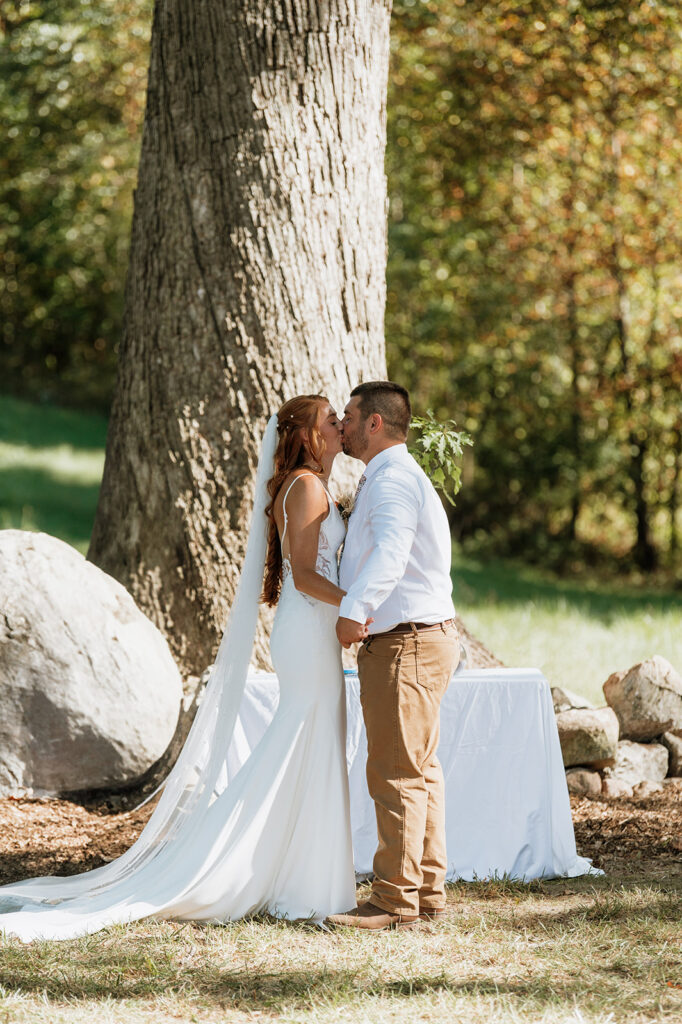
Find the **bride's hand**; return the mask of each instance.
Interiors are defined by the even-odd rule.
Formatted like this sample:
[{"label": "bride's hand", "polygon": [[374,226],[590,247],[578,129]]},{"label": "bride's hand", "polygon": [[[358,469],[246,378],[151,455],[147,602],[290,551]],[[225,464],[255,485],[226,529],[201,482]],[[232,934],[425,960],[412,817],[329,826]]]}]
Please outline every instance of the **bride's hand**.
[{"label": "bride's hand", "polygon": [[364,626],[363,639],[368,636],[369,632],[369,625],[374,622],[374,618],[370,616],[366,621]]}]

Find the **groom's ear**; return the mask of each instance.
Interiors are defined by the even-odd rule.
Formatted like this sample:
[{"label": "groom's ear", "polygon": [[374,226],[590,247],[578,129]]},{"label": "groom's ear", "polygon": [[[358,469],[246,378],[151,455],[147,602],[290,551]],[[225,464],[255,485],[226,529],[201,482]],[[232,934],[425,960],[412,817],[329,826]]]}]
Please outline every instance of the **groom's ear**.
[{"label": "groom's ear", "polygon": [[383,422],[381,415],[377,413],[373,413],[370,417],[369,432],[374,433],[378,432],[382,428]]}]

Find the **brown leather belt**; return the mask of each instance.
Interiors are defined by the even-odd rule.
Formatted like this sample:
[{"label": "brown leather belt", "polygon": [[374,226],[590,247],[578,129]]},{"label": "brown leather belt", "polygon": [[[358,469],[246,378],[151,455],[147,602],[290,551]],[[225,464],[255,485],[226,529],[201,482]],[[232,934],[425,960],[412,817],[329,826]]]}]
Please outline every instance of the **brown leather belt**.
[{"label": "brown leather belt", "polygon": [[367,640],[381,636],[397,633],[408,633],[413,632],[413,628],[419,631],[433,630],[444,626],[456,624],[454,619],[449,619],[442,622],[432,623],[410,622],[400,623],[389,630],[382,632],[373,633],[368,635]]}]

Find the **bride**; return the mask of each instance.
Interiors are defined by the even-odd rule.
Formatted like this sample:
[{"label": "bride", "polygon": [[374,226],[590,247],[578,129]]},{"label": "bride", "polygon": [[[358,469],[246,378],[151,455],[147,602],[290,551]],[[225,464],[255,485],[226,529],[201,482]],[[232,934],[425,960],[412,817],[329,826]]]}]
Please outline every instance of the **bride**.
[{"label": "bride", "polygon": [[[258,468],[252,525],[238,591],[201,705],[180,757],[166,781],[158,804],[136,843],[117,860],[82,875],[31,879],[0,888],[0,932],[23,939],[66,939],[144,917],[226,922],[261,911],[289,919],[321,919],[356,902],[345,755],[345,701],[340,648],[334,630],[343,591],[338,586],[337,555],[346,531],[327,487],[331,466],[341,450],[341,426],[327,399],[316,395],[290,399],[267,424]],[[239,772],[228,781],[227,756],[246,679],[258,614],[259,599],[277,607],[271,638],[271,653],[280,688],[279,706],[270,726]]]}]

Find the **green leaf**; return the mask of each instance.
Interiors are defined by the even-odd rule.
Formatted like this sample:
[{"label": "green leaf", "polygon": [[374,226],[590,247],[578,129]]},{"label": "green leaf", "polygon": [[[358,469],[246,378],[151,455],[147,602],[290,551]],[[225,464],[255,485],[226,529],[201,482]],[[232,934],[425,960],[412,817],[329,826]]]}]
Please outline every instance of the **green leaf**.
[{"label": "green leaf", "polygon": [[437,488],[451,504],[455,505],[454,498],[461,488],[461,467],[459,463],[465,446],[471,446],[473,442],[469,434],[464,431],[457,431],[455,420],[437,421],[432,411],[428,410],[426,417],[413,417],[411,424],[414,440],[409,449],[415,459]]}]

